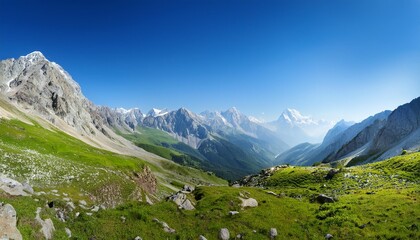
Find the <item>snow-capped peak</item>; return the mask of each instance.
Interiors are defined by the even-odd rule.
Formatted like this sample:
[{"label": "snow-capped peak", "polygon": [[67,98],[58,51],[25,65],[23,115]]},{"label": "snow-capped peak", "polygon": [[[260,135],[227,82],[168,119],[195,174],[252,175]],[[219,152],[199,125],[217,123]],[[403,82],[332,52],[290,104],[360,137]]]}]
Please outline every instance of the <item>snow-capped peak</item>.
[{"label": "snow-capped peak", "polygon": [[282,112],[279,120],[282,119],[291,124],[306,125],[310,125],[315,124],[313,125],[318,125],[318,123],[308,116],[303,116],[300,112],[295,109],[291,109],[289,108]]},{"label": "snow-capped peak", "polygon": [[35,51],[25,56],[21,56],[30,62],[33,63],[33,62],[37,62],[41,60],[46,60],[45,56],[39,51]]},{"label": "snow-capped peak", "polygon": [[253,116],[248,116],[248,119],[252,122],[259,124],[263,124],[265,122]]},{"label": "snow-capped peak", "polygon": [[168,110],[166,109],[162,109],[152,108],[147,114],[147,116],[157,117],[158,116],[162,116],[168,113]]},{"label": "snow-capped peak", "polygon": [[114,109],[117,110],[115,111],[122,114],[126,114],[130,112],[131,110],[132,109],[128,109],[122,108],[121,107],[119,108]]}]

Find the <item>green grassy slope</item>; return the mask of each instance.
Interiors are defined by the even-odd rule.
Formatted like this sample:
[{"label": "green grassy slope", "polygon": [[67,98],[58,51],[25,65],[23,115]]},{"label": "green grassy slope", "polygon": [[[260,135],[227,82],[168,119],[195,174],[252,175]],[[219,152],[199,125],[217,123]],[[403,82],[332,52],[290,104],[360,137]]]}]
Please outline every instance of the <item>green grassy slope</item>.
[{"label": "green grassy slope", "polygon": [[[197,239],[200,233],[210,239],[217,239],[219,228],[229,228],[232,239],[239,233],[246,239],[269,239],[269,229],[275,227],[279,233],[278,239],[323,239],[328,232],[336,239],[420,239],[419,225],[420,207],[418,200],[420,193],[419,182],[420,152],[396,157],[385,161],[367,165],[342,169],[328,181],[325,177],[331,169],[326,167],[292,167],[280,168],[268,174],[260,181],[264,188],[246,187],[200,187],[187,197],[195,204],[196,209],[192,211],[180,210],[174,203],[163,201],[150,206],[144,202],[128,202],[113,209],[101,210],[91,216],[87,216],[88,210],[77,207],[64,224],[56,218],[53,210],[44,207],[42,214],[44,218],[48,217],[52,218],[56,227],[55,239],[66,239],[64,227],[72,229],[73,239],[133,239],[137,236],[147,239]],[[49,194],[38,196],[40,202],[35,202],[33,197],[12,197],[0,192],[0,200],[12,204],[17,210],[19,219],[18,226],[26,239],[40,239],[38,226],[33,220],[36,207],[42,206],[55,197]],[[252,197],[258,201],[259,207],[241,209],[239,195]],[[319,194],[325,194],[335,198],[337,202],[321,204],[316,202],[315,197]],[[154,221],[155,218],[165,222],[177,232],[167,233],[163,231],[162,226]],[[181,174],[185,174],[185,168],[177,165],[172,165],[167,168]],[[229,211],[239,211],[239,214],[233,216],[229,215]],[[57,199],[57,206],[63,206],[62,200]],[[74,214],[75,211],[82,213],[77,218]],[[174,185],[182,185],[174,181]]]},{"label": "green grassy slope", "polygon": [[167,191],[164,186],[173,179],[183,182],[201,182],[205,184],[224,184],[224,181],[199,170],[189,168],[185,168],[182,174],[171,169],[181,167],[169,162],[159,163],[153,165],[135,157],[121,155],[92,147],[58,130],[52,131],[46,130],[35,122],[31,125],[15,120],[8,120],[0,119],[0,171],[7,175],[20,181],[28,181],[37,188],[44,189],[60,188],[69,192],[83,192],[92,193],[104,186],[115,184],[121,187],[122,198],[128,200],[130,194],[136,187],[133,178],[135,172],[139,173],[146,164],[161,177],[158,182],[161,189]]},{"label": "green grassy slope", "polygon": [[271,159],[274,159],[274,154],[263,148],[264,142],[245,135],[233,134],[222,134],[211,139],[204,140],[197,150],[183,143],[178,141],[165,132],[155,129],[144,127],[138,127],[137,132],[131,133],[123,133],[116,130],[116,132],[145,150],[156,154],[160,156],[178,163],[184,165],[202,169],[206,171],[210,171],[223,178],[231,180],[235,180],[245,175],[258,171],[262,168],[267,167],[271,165]]}]

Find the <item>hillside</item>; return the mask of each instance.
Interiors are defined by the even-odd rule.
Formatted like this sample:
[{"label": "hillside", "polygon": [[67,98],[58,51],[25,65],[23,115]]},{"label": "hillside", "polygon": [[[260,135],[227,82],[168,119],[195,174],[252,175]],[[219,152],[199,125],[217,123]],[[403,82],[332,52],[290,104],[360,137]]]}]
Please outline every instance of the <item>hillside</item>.
[{"label": "hillside", "polygon": [[[26,239],[42,239],[34,217],[36,208],[41,207],[42,218],[50,218],[54,221],[55,230],[53,239],[66,239],[66,228],[70,229],[74,239],[133,239],[138,236],[144,239],[197,239],[201,234],[208,239],[216,239],[221,228],[227,228],[232,238],[238,235],[246,239],[269,239],[275,227],[278,239],[323,239],[329,234],[338,239],[374,238],[385,239],[416,239],[420,237],[418,229],[419,204],[420,152],[397,157],[378,163],[358,167],[344,168],[337,168],[337,173],[330,178],[325,178],[332,169],[326,166],[314,167],[293,167],[281,166],[263,171],[260,175],[241,181],[244,186],[224,187],[199,187],[191,193],[184,194],[196,207],[192,210],[182,210],[172,201],[162,201],[151,205],[144,202],[128,202],[111,209],[100,209],[96,211],[78,204],[73,211],[64,210],[65,222],[61,221],[56,217],[58,209],[66,209],[66,202],[62,196],[63,192],[58,191],[59,197],[50,191],[43,195],[15,197],[0,192],[0,201],[14,205],[19,220],[17,227]],[[254,198],[259,204],[255,207],[243,207],[241,198],[252,202]],[[324,201],[330,197],[332,202],[320,203],[319,194],[326,194]],[[43,205],[54,200],[55,209]]]}]

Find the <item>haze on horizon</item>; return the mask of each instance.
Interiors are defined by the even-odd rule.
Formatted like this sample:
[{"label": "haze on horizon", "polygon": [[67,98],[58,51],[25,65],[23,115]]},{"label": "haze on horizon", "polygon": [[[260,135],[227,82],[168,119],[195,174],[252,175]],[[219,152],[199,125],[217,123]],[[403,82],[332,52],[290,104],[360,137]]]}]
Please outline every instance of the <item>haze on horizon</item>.
[{"label": "haze on horizon", "polygon": [[39,50],[49,59],[63,66],[81,86],[85,95],[96,104],[114,107],[138,107],[145,112],[153,107],[175,109],[183,106],[196,112],[207,110],[224,110],[235,105],[243,113],[267,120],[275,120],[285,108],[294,108],[317,119],[359,121],[373,114],[387,109],[392,110],[420,95],[420,1],[410,1],[260,1],[256,0],[238,1],[199,1],[189,0],[167,1],[50,1],[0,0],[0,59],[14,58]]}]

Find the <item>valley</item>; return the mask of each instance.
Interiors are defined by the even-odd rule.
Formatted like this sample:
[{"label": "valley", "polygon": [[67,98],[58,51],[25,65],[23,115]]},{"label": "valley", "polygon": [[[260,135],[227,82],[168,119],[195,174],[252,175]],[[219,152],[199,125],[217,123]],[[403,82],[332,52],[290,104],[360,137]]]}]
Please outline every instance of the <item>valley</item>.
[{"label": "valley", "polygon": [[[415,239],[420,237],[418,229],[419,224],[420,138],[420,97],[391,111],[381,112],[358,123],[341,121],[334,125],[327,121],[318,121],[300,114],[297,110],[287,108],[275,122],[262,123],[232,107],[225,111],[208,111],[198,114],[184,108],[173,110],[152,109],[146,115],[138,108],[126,109],[97,106],[84,96],[78,83],[58,64],[50,61],[41,52],[34,52],[16,59],[0,61],[0,237],[20,239],[274,239],[371,239]],[[322,131],[325,135],[320,143],[301,140],[316,141]]]}]

